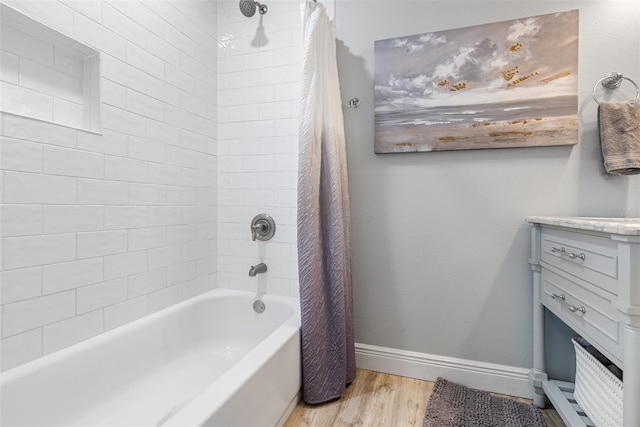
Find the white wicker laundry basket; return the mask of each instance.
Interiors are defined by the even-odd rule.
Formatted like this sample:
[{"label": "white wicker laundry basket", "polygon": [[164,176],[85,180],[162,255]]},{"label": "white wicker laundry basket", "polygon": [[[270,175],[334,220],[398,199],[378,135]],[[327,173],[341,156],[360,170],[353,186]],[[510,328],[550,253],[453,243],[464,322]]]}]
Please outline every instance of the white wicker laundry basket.
[{"label": "white wicker laundry basket", "polygon": [[574,397],[576,401],[596,427],[619,427],[623,425],[623,382],[586,350],[581,343],[589,344],[581,338],[572,339],[576,355],[576,373]]}]

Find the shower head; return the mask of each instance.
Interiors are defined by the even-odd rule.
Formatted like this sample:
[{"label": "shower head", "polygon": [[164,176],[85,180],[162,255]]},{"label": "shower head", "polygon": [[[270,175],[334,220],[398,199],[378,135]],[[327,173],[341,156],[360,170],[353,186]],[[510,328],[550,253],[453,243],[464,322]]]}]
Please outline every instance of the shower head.
[{"label": "shower head", "polygon": [[244,16],[248,17],[252,17],[255,13],[257,8],[260,14],[263,15],[267,13],[268,7],[265,5],[253,0],[239,0],[239,6],[241,11]]}]

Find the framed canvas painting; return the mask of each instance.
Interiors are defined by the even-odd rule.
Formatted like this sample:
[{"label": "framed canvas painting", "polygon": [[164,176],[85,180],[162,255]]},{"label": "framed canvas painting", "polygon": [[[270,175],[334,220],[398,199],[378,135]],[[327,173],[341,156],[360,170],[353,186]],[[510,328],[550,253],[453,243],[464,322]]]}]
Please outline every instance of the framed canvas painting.
[{"label": "framed canvas painting", "polygon": [[577,98],[578,82],[578,10],[574,10],[455,29],[375,41],[375,153],[412,152],[563,145],[575,145],[578,140]]}]

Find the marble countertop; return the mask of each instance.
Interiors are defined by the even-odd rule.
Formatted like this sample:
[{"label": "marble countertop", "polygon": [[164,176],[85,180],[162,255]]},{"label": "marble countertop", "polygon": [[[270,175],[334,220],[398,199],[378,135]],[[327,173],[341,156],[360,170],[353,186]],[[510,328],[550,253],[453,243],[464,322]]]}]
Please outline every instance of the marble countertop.
[{"label": "marble countertop", "polygon": [[640,235],[640,218],[607,218],[585,217],[565,217],[543,216],[528,216],[525,220],[531,223],[536,223],[556,226],[569,227],[573,228],[611,233],[629,235]]}]

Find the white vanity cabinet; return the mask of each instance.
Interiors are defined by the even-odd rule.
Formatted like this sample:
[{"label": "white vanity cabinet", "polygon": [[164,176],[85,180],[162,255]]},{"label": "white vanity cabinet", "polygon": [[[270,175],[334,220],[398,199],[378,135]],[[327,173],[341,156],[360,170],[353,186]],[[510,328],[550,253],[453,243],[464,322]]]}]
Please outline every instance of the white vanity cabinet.
[{"label": "white vanity cabinet", "polygon": [[570,399],[572,385],[547,378],[544,363],[544,309],[548,309],[577,333],[587,340],[624,371],[623,423],[625,427],[640,427],[640,218],[603,218],[530,216],[525,219],[532,225],[530,262],[533,273],[533,323],[534,327],[533,364],[530,377],[534,391],[534,403],[543,408],[546,395],[569,427],[589,425],[587,420],[579,415],[580,410]]}]

